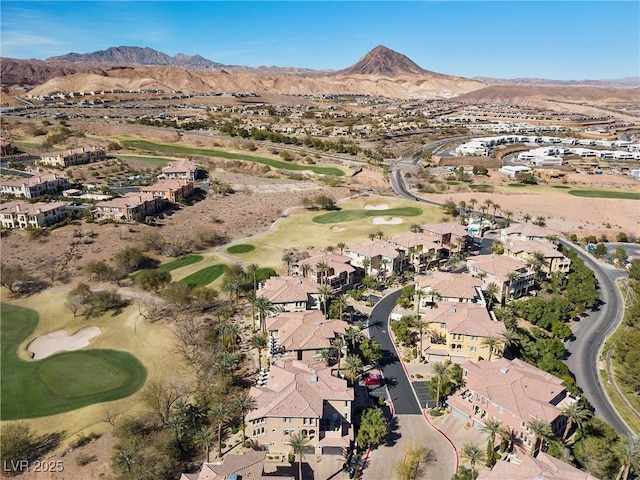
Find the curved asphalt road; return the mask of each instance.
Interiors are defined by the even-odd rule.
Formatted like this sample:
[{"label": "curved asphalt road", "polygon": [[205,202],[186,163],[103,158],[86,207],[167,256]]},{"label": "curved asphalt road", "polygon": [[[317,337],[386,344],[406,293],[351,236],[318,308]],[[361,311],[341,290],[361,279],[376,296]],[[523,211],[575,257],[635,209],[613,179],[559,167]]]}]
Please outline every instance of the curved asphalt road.
[{"label": "curved asphalt road", "polygon": [[[590,255],[577,248],[572,243],[561,241],[564,245],[577,251],[588,267],[593,270],[599,283],[601,304],[599,309],[590,313],[577,324],[573,331],[575,339],[565,344],[569,355],[565,362],[576,378],[576,383],[583,390],[584,395],[596,409],[596,414],[614,428],[621,434],[633,432],[620,416],[611,403],[600,382],[598,371],[598,363],[600,352],[605,341],[620,323],[624,313],[624,302],[620,292],[615,283],[615,278],[625,277],[625,272],[599,263]],[[403,167],[413,166],[418,163],[420,156],[401,158],[389,168],[390,182],[395,192],[400,196],[412,200],[439,205],[440,203],[424,200],[407,191],[402,174]],[[424,148],[434,148],[451,140],[441,140],[424,146]]]},{"label": "curved asphalt road", "polygon": [[624,300],[614,280],[626,276],[626,272],[601,263],[596,260],[590,255],[568,242],[562,241],[564,245],[574,249],[585,263],[594,273],[599,284],[600,296],[601,303],[598,309],[590,312],[573,329],[575,339],[564,344],[570,356],[564,361],[575,376],[577,385],[583,389],[583,393],[596,410],[596,414],[614,428],[621,434],[633,432],[620,416],[611,403],[600,382],[598,370],[598,363],[601,350],[605,341],[613,332],[621,322],[624,314]]},{"label": "curved asphalt road", "polygon": [[389,316],[401,294],[401,289],[386,296],[376,304],[369,317],[369,329],[370,337],[381,345],[383,357],[378,363],[383,373],[390,397],[393,403],[395,414],[409,414],[422,415],[422,410],[409,381],[387,330]]}]

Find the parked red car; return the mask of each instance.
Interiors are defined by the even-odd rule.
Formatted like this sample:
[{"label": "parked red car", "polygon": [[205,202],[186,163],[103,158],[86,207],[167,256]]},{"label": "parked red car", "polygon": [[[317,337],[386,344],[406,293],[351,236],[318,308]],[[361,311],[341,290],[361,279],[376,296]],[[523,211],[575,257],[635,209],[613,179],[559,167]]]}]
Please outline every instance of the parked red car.
[{"label": "parked red car", "polygon": [[384,383],[384,378],[379,374],[365,374],[363,377],[363,381],[365,385],[370,386],[380,386]]}]

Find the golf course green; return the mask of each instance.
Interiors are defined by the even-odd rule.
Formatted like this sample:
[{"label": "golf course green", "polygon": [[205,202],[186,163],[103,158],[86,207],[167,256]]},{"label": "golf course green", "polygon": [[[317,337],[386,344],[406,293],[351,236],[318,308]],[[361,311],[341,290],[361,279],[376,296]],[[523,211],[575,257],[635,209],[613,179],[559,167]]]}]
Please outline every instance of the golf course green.
[{"label": "golf course green", "polygon": [[394,208],[382,210],[369,209],[355,210],[342,210],[323,214],[316,216],[311,220],[315,223],[326,224],[347,222],[377,216],[417,216],[423,213],[422,209],[415,207],[400,207],[398,208]]},{"label": "golf course green", "polygon": [[132,394],[142,387],[147,377],[147,371],[137,358],[124,351],[101,349],[89,349],[55,354],[38,361],[26,361],[18,358],[18,347],[36,328],[39,318],[34,310],[2,303],[0,315],[1,352],[0,377],[0,417],[1,421],[43,417],[73,410],[93,404],[124,398]]}]

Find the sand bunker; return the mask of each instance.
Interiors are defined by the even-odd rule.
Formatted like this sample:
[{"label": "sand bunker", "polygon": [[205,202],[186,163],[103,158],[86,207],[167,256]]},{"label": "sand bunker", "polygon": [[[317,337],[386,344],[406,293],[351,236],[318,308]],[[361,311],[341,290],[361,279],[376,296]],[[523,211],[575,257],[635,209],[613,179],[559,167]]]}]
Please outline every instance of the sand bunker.
[{"label": "sand bunker", "polygon": [[397,217],[371,217],[371,222],[376,225],[387,224],[399,224],[404,223],[404,219]]},{"label": "sand bunker", "polygon": [[65,330],[59,330],[36,338],[27,346],[27,350],[33,354],[33,359],[36,360],[45,358],[59,351],[71,351],[80,349],[89,345],[89,340],[93,338],[101,333],[101,329],[97,327],[87,327],[80,330],[71,336]]},{"label": "sand bunker", "polygon": [[330,231],[335,232],[340,232],[345,230],[345,228],[344,227],[332,226],[331,228],[330,226]]},{"label": "sand bunker", "polygon": [[371,210],[385,210],[389,208],[388,204],[381,204],[377,205],[366,205],[365,204],[364,209]]}]

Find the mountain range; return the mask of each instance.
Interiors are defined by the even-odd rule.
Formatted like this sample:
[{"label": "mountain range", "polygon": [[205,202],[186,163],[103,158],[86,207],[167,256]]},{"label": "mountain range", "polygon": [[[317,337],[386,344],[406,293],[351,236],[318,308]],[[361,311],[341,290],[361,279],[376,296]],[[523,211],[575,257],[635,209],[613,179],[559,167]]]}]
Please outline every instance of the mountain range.
[{"label": "mountain range", "polygon": [[[370,51],[350,67],[335,71],[324,71],[287,67],[251,67],[221,64],[198,55],[179,54],[171,56],[153,49],[131,46],[114,47],[86,54],[72,53],[43,60],[3,58],[0,64],[2,85],[33,85],[33,94],[44,94],[59,91],[84,91],[117,88],[130,89],[153,88],[198,93],[214,91],[226,91],[289,94],[356,94],[379,95],[395,98],[449,98],[482,90],[491,85],[511,85],[526,86],[543,85],[564,86],[567,82],[532,79],[503,80],[480,77],[469,79],[425,70],[406,56],[380,45]],[[577,85],[616,87],[637,87],[639,82],[636,78],[610,81],[568,82],[571,88],[562,94],[568,99]],[[625,102],[631,91],[623,95]],[[496,94],[493,88],[491,96]]]}]

